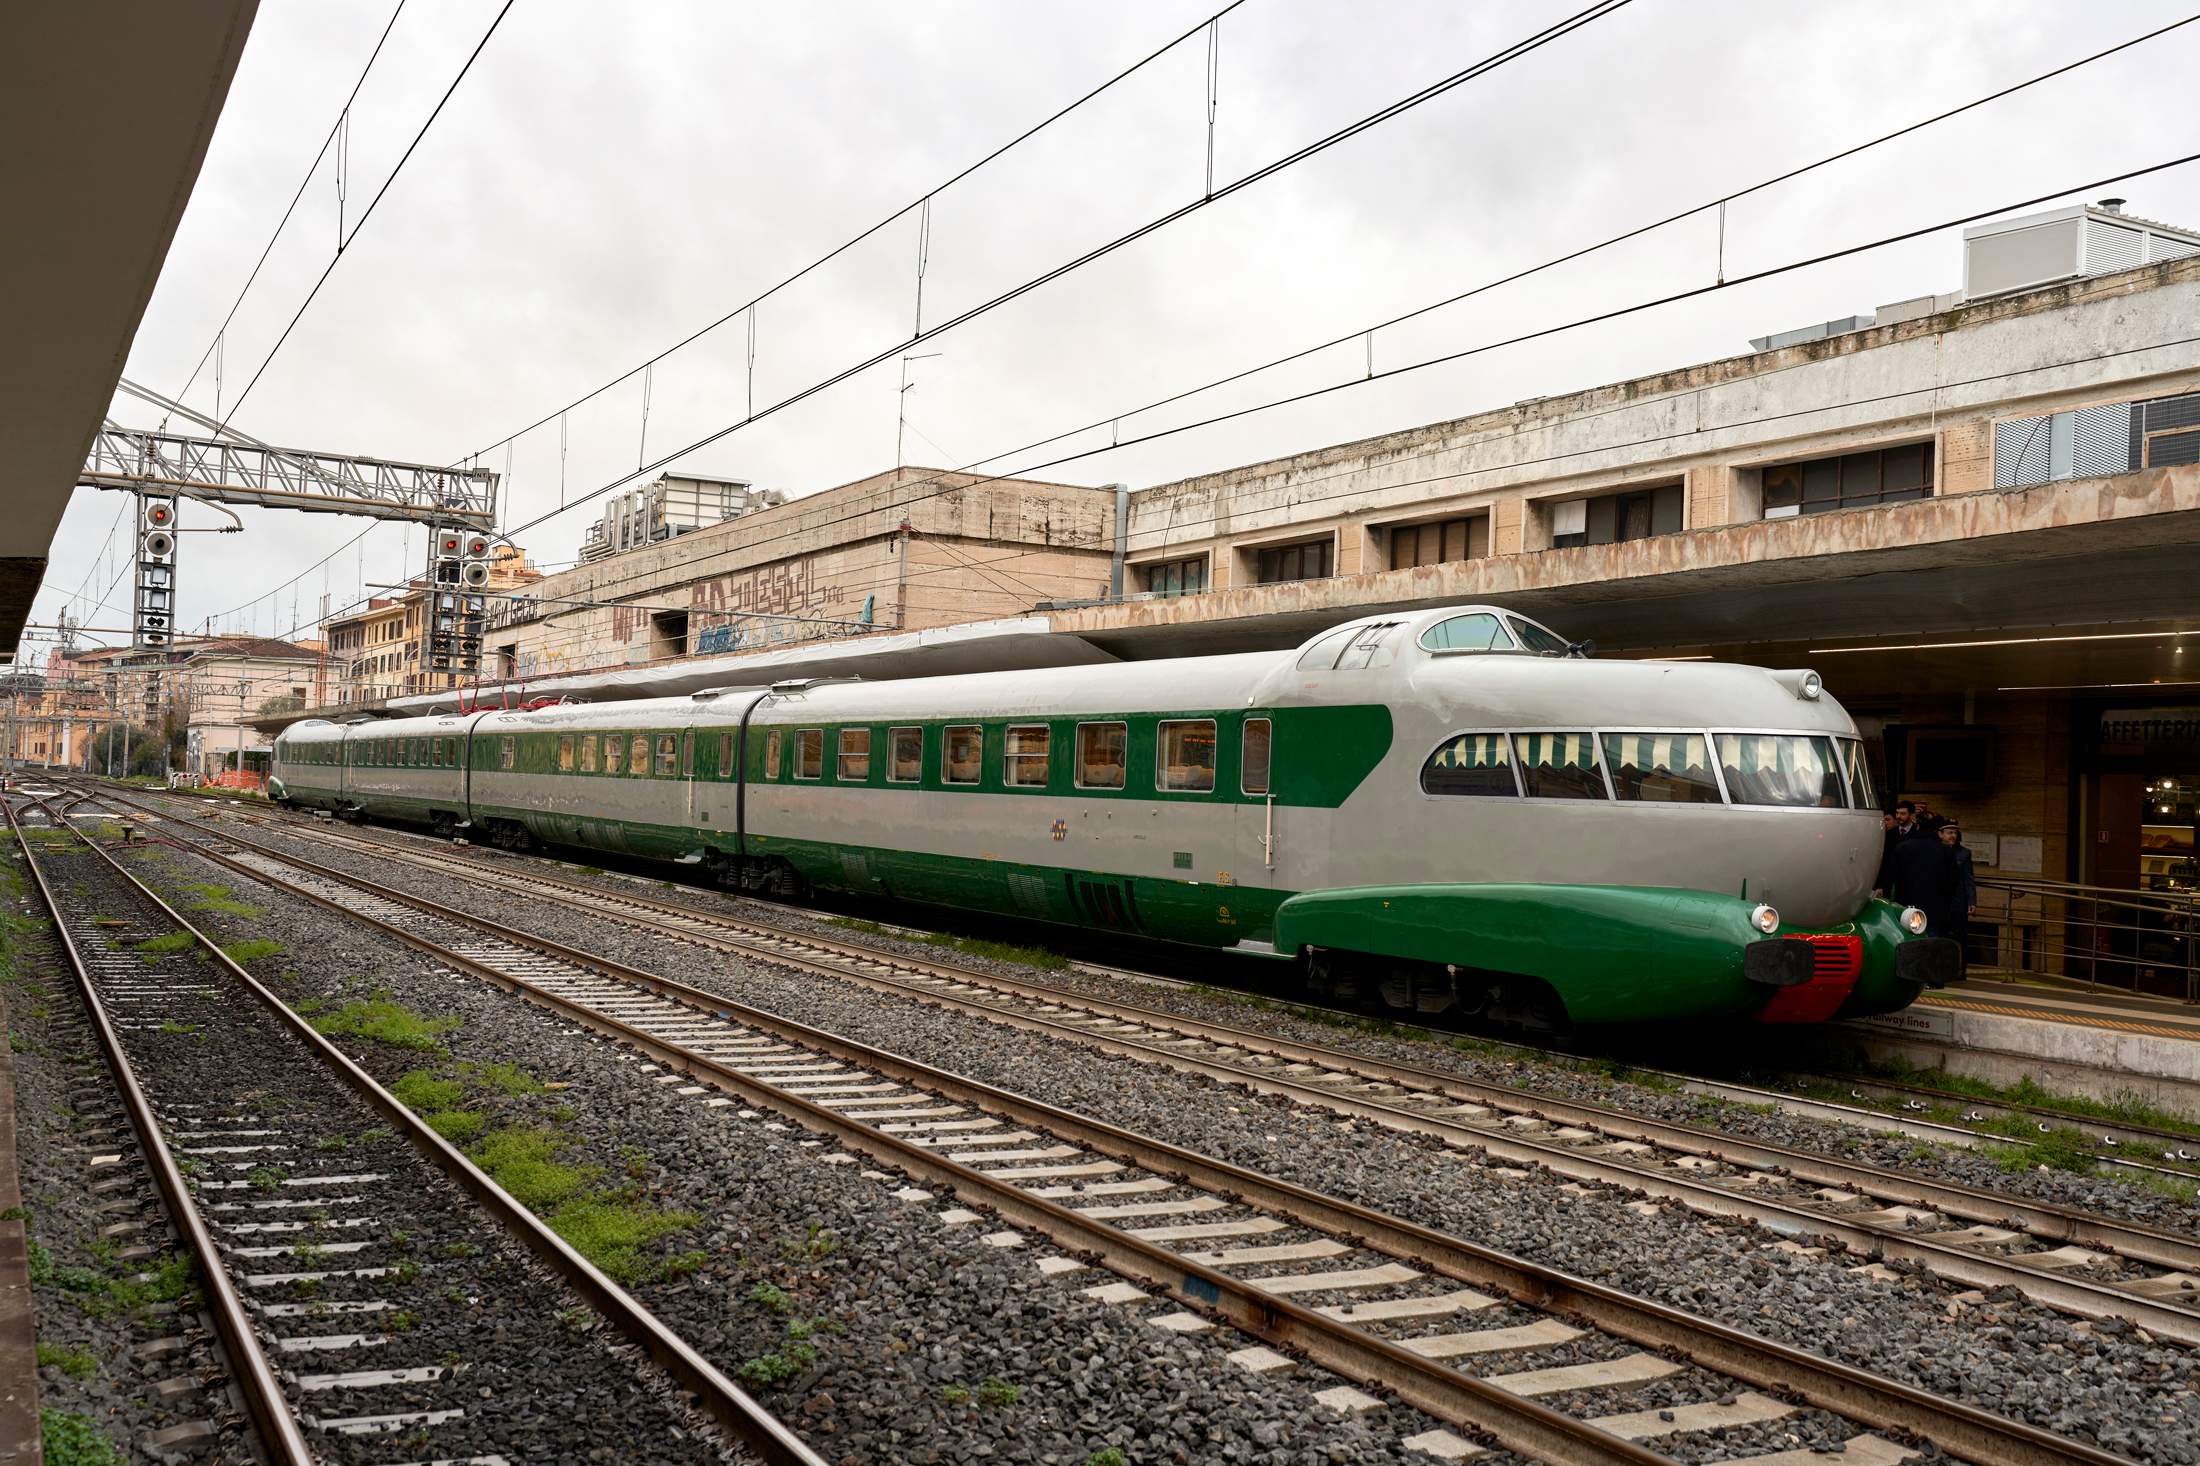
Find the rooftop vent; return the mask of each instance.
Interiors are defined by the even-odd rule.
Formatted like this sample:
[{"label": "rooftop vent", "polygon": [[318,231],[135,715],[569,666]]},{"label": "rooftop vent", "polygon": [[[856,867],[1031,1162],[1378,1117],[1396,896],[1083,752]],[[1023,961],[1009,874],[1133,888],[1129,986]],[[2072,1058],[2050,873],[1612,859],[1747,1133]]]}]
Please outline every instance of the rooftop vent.
[{"label": "rooftop vent", "polygon": [[2200,233],[2127,215],[2120,197],[1990,223],[1965,230],[1965,299],[1987,298],[2200,253]]}]

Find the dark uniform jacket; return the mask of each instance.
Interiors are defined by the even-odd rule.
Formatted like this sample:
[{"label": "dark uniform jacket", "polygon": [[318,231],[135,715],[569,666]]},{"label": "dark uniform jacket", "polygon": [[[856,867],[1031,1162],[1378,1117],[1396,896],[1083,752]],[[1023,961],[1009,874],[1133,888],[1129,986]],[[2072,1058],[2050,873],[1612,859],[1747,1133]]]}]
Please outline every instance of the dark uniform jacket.
[{"label": "dark uniform jacket", "polygon": [[1929,928],[1937,934],[1963,908],[1959,902],[1967,887],[1963,867],[1957,860],[1957,851],[1936,839],[1919,838],[1898,840],[1890,856],[1889,882],[1885,888],[1892,899],[1922,910],[1928,918]]}]

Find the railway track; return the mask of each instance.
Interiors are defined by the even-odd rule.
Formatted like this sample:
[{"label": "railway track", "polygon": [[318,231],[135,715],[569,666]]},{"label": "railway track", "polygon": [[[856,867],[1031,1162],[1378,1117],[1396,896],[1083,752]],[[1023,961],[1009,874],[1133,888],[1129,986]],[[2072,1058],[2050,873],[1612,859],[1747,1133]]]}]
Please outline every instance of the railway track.
[{"label": "railway track", "polygon": [[[190,1257],[236,1393],[251,1417],[265,1460],[287,1463],[389,1459],[392,1450],[490,1466],[518,1459],[552,1459],[575,1444],[568,1412],[577,1407],[628,1413],[656,1459],[720,1460],[729,1452],[699,1435],[679,1392],[745,1447],[738,1460],[822,1466],[822,1460],[419,1120],[70,820],[85,811],[44,805],[46,828],[67,834],[73,862],[65,876],[49,867],[55,847],[25,834],[11,798],[6,816],[68,959],[143,1159]],[[540,1305],[554,1278],[608,1321],[623,1345],[617,1354],[550,1319]],[[480,1358],[474,1312],[497,1289],[509,1296],[488,1300],[498,1336],[515,1335],[508,1357]],[[500,1229],[523,1249],[487,1249],[478,1240]],[[535,1338],[512,1313],[533,1314]]]},{"label": "railway track", "polygon": [[2123,1318],[2162,1338],[2200,1345],[2200,1239],[1998,1192],[1902,1175],[1844,1159],[1668,1122],[1185,1017],[1044,983],[895,955],[654,898],[316,826],[285,832],[355,845],[417,868],[457,875],[478,886],[548,901],[716,953],[763,959],[1322,1108],[1483,1150],[1502,1160],[1542,1166],[1573,1181],[1639,1190],[1706,1214],[1751,1221],[1792,1239],[1830,1238],[1861,1256],[1919,1262],[1948,1279],[1985,1291],[2012,1285],[2038,1302],[2084,1318]]},{"label": "railway track", "polygon": [[[339,912],[634,1049],[638,1082],[717,1086],[735,1101],[774,1111],[918,1182],[901,1193],[913,1205],[953,1193],[942,1224],[981,1226],[980,1206],[1010,1225],[985,1240],[1018,1247],[1036,1233],[1059,1249],[1036,1267],[1103,1300],[1142,1306],[1158,1292],[1182,1306],[1154,1321],[1187,1331],[1226,1323],[1260,1341],[1236,1356],[1247,1368],[1287,1367],[1289,1350],[1347,1380],[1323,1397],[1345,1410],[1373,1402],[1360,1385],[1412,1405],[1474,1437],[1437,1430],[1410,1442],[1440,1459],[1458,1459],[1491,1443],[1543,1461],[1667,1460],[1641,1441],[1683,1449],[1694,1432],[1780,1421],[1810,1407],[1860,1426],[1843,1459],[1865,1464],[1905,1459],[1911,1439],[1980,1463],[2119,1459],[2090,1447],[1365,1208],[952,1074],[254,842],[169,820],[174,843],[227,868]],[[1697,1402],[1664,1410],[1626,1410],[1627,1390],[1656,1379],[1686,1381]],[[1808,1451],[1761,1454],[1764,1466],[1802,1466]],[[1087,1271],[1096,1262],[1119,1276],[1108,1282]]]}]

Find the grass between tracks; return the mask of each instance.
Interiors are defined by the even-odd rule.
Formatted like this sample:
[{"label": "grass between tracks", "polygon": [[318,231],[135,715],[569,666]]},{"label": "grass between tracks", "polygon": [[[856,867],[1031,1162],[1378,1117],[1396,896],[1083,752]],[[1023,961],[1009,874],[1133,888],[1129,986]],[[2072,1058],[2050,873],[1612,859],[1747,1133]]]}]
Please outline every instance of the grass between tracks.
[{"label": "grass between tracks", "polygon": [[1052,971],[1066,970],[1071,964],[1066,955],[1048,949],[956,935],[945,932],[924,932],[896,930],[868,920],[848,917],[829,917],[828,923],[861,935],[914,942],[918,944],[953,951],[962,955]]}]

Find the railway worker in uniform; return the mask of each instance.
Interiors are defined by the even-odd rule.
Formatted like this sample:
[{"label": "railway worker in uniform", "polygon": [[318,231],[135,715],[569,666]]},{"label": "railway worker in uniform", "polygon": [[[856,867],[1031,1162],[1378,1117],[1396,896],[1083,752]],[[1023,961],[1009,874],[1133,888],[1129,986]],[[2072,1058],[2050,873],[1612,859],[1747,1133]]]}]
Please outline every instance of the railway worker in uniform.
[{"label": "railway worker in uniform", "polygon": [[1962,842],[1960,828],[1955,820],[1949,818],[1939,828],[1937,836],[1941,844],[1953,852],[1959,877],[1958,891],[1947,919],[1948,930],[1946,934],[1957,941],[1967,963],[1969,925],[1977,910],[1977,888],[1972,854]]},{"label": "railway worker in uniform", "polygon": [[1890,822],[1884,827],[1882,860],[1875,883],[1874,896],[1887,896],[1892,890],[1893,862],[1896,851],[1903,842],[1922,837],[1924,832],[1917,818],[1917,806],[1912,800],[1904,799],[1895,803]]}]

